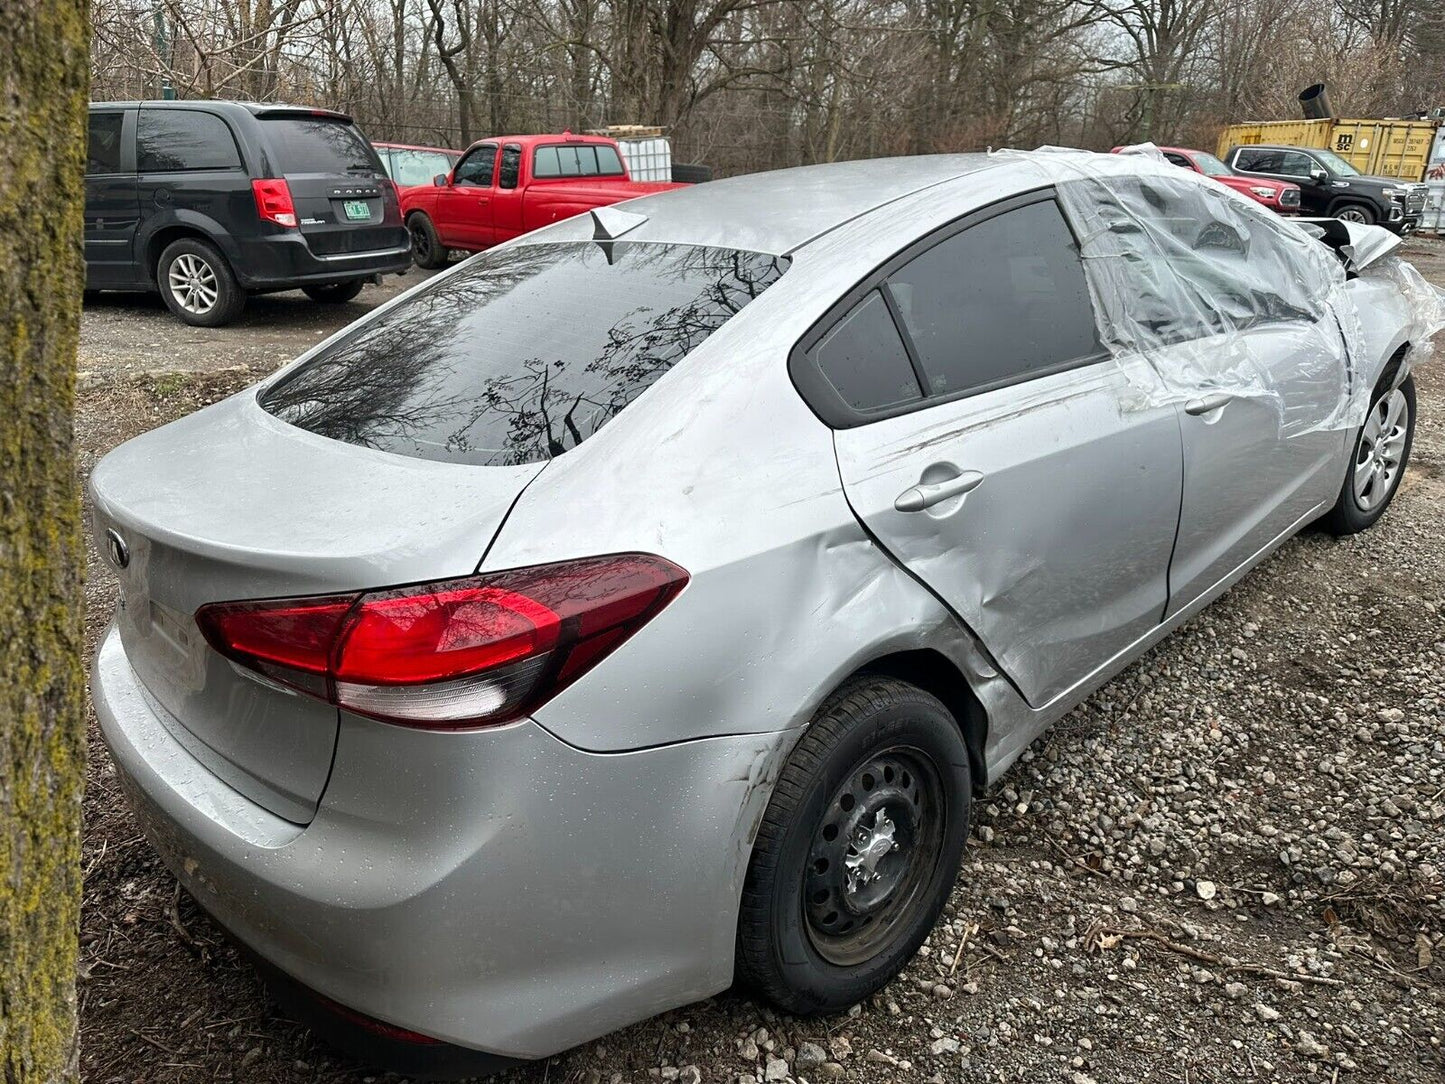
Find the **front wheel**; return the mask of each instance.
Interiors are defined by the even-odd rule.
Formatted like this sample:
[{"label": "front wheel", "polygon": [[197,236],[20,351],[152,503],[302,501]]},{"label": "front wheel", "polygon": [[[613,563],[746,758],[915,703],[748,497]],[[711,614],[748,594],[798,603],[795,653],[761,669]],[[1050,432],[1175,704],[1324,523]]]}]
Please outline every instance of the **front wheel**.
[{"label": "front wheel", "polygon": [[1397,388],[1377,394],[1364,424],[1359,431],[1336,504],[1321,520],[1325,529],[1338,536],[1354,534],[1373,526],[1391,503],[1406,469],[1413,441],[1416,412],[1416,390],[1412,375]]},{"label": "front wheel", "polygon": [[1372,209],[1366,206],[1358,204],[1348,204],[1338,210],[1335,217],[1339,220],[1358,224],[1372,225],[1376,222],[1376,217]]},{"label": "front wheel", "polygon": [[929,933],[948,899],[967,837],[972,784],[967,750],[956,721],[937,698],[903,681],[868,676],[848,683],[828,700],[788,758],[760,826],[746,878],[739,920],[736,957],[738,977],[788,1012],[810,1014],[844,1009],[879,990],[901,970]]},{"label": "front wheel", "polygon": [[302,291],[310,298],[319,302],[337,304],[348,302],[359,296],[365,281],[357,279],[336,283],[305,285]]},{"label": "front wheel", "polygon": [[443,246],[432,222],[426,214],[417,212],[406,221],[411,241],[412,257],[413,261],[418,267],[429,270],[444,267],[447,262],[448,250]]}]

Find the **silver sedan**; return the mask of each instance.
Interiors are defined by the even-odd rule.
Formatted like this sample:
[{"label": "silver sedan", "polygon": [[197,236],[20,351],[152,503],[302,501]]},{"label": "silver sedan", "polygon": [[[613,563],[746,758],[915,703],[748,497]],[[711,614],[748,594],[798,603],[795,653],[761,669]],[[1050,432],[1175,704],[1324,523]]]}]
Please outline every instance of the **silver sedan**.
[{"label": "silver sedan", "polygon": [[546,1055],[740,982],[793,1013],[838,1011],[881,988],[915,952],[945,905],[969,830],[970,804],[1044,729],[1313,520],[1340,534],[1366,528],[1385,511],[1406,467],[1415,417],[1411,354],[1426,332],[1408,272],[1366,228],[1286,223],[1223,190],[1146,159],[1043,153],[926,157],[815,167],[709,183],[567,220],[464,262],[347,328],[259,386],[121,446],[93,471],[94,532],[120,583],[121,602],[95,663],[92,689],[105,736],[142,829],[194,898],[255,955],[320,1029],[388,1064],[436,1075]]}]

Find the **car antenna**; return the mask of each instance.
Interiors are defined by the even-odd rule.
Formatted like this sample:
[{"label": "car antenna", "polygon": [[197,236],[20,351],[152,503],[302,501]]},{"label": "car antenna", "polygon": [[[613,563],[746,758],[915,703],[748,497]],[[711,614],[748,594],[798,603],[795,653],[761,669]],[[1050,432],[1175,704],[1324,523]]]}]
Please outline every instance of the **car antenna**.
[{"label": "car antenna", "polygon": [[590,212],[593,223],[593,238],[602,248],[609,264],[612,264],[612,242],[622,235],[632,230],[648,221],[648,216],[611,207],[593,208]]}]

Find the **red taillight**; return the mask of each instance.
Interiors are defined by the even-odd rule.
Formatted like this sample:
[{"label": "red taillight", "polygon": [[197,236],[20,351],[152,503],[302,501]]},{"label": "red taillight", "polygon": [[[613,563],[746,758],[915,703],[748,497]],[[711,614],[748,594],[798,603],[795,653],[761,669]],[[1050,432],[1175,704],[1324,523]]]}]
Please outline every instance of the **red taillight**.
[{"label": "red taillight", "polygon": [[679,592],[689,579],[685,570],[661,558],[642,554],[623,554],[520,569],[431,584],[355,595],[210,604],[199,609],[195,620],[213,649],[243,666],[357,712],[412,725],[443,727],[491,725],[517,718],[565,688],[641,628]]},{"label": "red taillight", "polygon": [[288,228],[297,228],[298,221],[288,184],[283,178],[253,179],[252,188],[258,214],[263,221],[269,221]]}]

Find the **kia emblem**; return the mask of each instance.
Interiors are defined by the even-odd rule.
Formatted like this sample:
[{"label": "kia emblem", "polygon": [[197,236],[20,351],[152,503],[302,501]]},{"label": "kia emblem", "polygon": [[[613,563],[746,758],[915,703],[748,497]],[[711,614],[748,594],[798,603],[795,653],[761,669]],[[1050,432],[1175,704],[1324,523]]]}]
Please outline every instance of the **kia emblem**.
[{"label": "kia emblem", "polygon": [[115,529],[108,529],[106,533],[106,541],[107,551],[112,564],[118,569],[124,569],[129,565],[130,553],[128,546],[120,534]]}]

